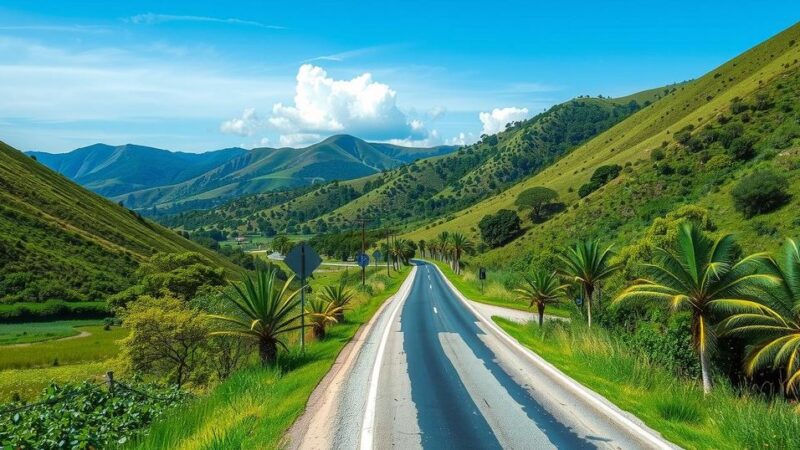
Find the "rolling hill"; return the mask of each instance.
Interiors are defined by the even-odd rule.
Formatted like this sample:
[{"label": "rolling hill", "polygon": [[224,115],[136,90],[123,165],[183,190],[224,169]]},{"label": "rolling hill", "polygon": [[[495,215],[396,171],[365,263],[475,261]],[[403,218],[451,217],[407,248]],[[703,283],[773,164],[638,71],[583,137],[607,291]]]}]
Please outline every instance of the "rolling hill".
[{"label": "rolling hill", "polygon": [[242,153],[199,175],[178,183],[153,187],[113,196],[114,201],[123,201],[126,206],[136,209],[156,207],[161,208],[174,208],[178,205],[183,205],[187,208],[207,207],[243,195],[290,189],[333,180],[344,180],[362,177],[396,167],[418,159],[452,152],[456,147],[444,146],[429,148],[408,148],[386,144],[370,143],[349,135],[337,135],[305,148],[258,148]]},{"label": "rolling hill", "polygon": [[101,300],[107,295],[124,289],[130,282],[130,275],[140,263],[156,252],[198,252],[203,254],[215,265],[233,271],[235,267],[232,263],[123,207],[85,189],[4,143],[0,143],[0,266],[0,302],[60,300],[75,301]]},{"label": "rolling hill", "polygon": [[198,176],[246,153],[245,149],[233,148],[196,154],[171,151],[129,144],[118,146],[96,144],[66,153],[56,154],[41,152],[26,152],[48,167],[89,189],[107,197],[117,196],[152,187],[175,184]]},{"label": "rolling hill", "polygon": [[[420,223],[449,214],[503,189],[545,166],[593,136],[661,97],[664,89],[658,88],[622,98],[580,98],[568,101],[530,119],[509,125],[507,130],[449,154],[421,159],[400,167],[358,179],[326,184],[304,191],[298,191],[286,201],[265,203],[263,196],[248,197],[205,211],[194,211],[159,219],[165,224],[194,230],[205,227],[214,227],[245,232],[318,232],[335,231],[349,227],[352,218],[361,214],[395,223]],[[263,208],[250,208],[245,205],[262,204]]]},{"label": "rolling hill", "polygon": [[[788,181],[789,205],[770,212],[749,217],[741,213],[732,200],[731,192],[751,174],[759,170],[755,178],[765,178],[763,170],[787,180],[797,180],[800,148],[800,30],[799,23],[695,80],[667,90],[664,97],[587,142],[545,169],[504,191],[455,214],[448,220],[420,227],[406,236],[413,239],[431,239],[442,231],[460,230],[479,240],[478,224],[482,218],[501,209],[518,210],[514,202],[523,190],[540,185],[555,190],[566,209],[541,225],[524,220],[525,233],[507,246],[482,253],[477,259],[479,263],[496,266],[511,264],[520,270],[550,257],[554,250],[579,238],[597,237],[607,242],[632,245],[665,224],[655,219],[674,221],[686,216],[701,217],[709,227],[736,233],[747,250],[772,250],[786,237],[798,235],[800,224],[793,213],[800,202],[800,184]],[[621,174],[603,186],[582,189],[600,166],[619,166]]]}]

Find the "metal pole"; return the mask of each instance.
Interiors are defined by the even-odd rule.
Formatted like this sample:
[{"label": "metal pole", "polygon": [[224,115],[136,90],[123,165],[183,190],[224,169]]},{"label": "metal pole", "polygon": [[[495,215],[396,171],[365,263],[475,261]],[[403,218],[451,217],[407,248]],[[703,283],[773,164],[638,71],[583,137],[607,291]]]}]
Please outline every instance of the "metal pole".
[{"label": "metal pole", "polygon": [[[361,218],[361,237],[362,243],[361,250],[362,248],[361,254],[365,256],[365,228],[366,220],[363,218]],[[361,266],[362,278],[362,287],[365,286],[365,274],[366,266]]]},{"label": "metal pole", "polygon": [[389,230],[387,227],[386,236],[387,251],[386,258],[386,262],[387,276],[390,276],[389,260],[391,255],[389,237]]},{"label": "metal pole", "polygon": [[304,353],[304,338],[305,330],[304,326],[305,310],[305,301],[304,297],[305,289],[305,279],[306,275],[305,258],[305,246],[301,243],[301,326],[300,331],[301,353]]}]

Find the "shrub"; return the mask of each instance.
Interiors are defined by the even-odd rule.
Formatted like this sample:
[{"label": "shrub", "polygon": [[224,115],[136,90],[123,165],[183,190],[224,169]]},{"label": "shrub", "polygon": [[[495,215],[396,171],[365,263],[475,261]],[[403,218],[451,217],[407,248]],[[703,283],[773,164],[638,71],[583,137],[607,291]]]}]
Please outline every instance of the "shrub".
[{"label": "shrub", "polygon": [[730,145],[729,150],[734,157],[738,160],[748,160],[755,156],[755,150],[754,145],[758,139],[755,136],[747,135],[733,139]]},{"label": "shrub", "polygon": [[622,171],[622,167],[615,164],[613,165],[606,165],[598,167],[594,172],[589,182],[580,187],[578,193],[581,198],[585,197],[618,176]]},{"label": "shrub", "polygon": [[748,218],[760,214],[770,212],[786,204],[790,198],[788,190],[789,184],[786,178],[770,170],[759,170],[745,177],[731,191],[736,208]]},{"label": "shrub", "polygon": [[479,227],[482,240],[488,245],[493,248],[501,246],[509,242],[519,235],[521,231],[520,224],[520,219],[515,211],[505,209],[501,209],[497,213],[484,216],[479,223]]},{"label": "shrub", "polygon": [[651,151],[651,155],[650,156],[653,161],[659,161],[663,160],[666,156],[666,154],[664,150],[660,148],[658,148]]}]

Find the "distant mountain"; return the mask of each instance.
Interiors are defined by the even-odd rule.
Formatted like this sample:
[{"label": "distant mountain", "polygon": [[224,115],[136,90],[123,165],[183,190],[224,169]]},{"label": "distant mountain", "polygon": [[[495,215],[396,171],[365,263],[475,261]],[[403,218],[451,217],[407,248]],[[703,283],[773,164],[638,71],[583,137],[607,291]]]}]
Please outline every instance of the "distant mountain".
[{"label": "distant mountain", "polygon": [[130,144],[118,146],[97,144],[61,154],[53,154],[42,152],[27,152],[35,157],[43,164],[86,187],[104,196],[111,197],[151,187],[174,184],[200,175],[230,160],[247,153],[245,149],[233,148],[197,154],[178,152]]},{"label": "distant mountain", "polygon": [[379,143],[370,143],[349,135],[337,135],[305,148],[258,148],[250,150],[235,148],[197,154],[183,153],[131,145],[115,147],[98,144],[61,155],[30,151],[40,162],[94,191],[118,201],[131,208],[172,207],[183,204],[199,207],[206,207],[238,196],[297,187],[333,180],[346,180],[370,175],[420,159],[450,153],[458,147],[442,146],[430,148],[415,148]]},{"label": "distant mountain", "polygon": [[140,263],[156,252],[196,252],[204,254],[215,266],[234,271],[236,266],[216,254],[137,214],[85,189],[0,141],[0,252],[0,302],[60,300],[103,300],[105,296],[123,290],[130,282],[130,275]]}]

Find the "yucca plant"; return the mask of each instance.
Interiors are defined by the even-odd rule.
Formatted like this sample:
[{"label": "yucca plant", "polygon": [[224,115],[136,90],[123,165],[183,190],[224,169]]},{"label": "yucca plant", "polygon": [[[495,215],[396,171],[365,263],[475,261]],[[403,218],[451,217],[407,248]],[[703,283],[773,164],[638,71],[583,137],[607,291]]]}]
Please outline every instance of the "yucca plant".
[{"label": "yucca plant", "polygon": [[543,324],[543,320],[546,306],[559,303],[566,293],[566,285],[562,284],[558,275],[554,272],[550,272],[539,270],[530,275],[525,277],[523,285],[515,290],[519,299],[529,303],[529,308],[536,306],[538,314],[538,321],[540,328]]},{"label": "yucca plant", "polygon": [[593,297],[599,282],[610,276],[620,267],[610,262],[613,255],[612,246],[603,249],[597,240],[581,241],[570,247],[563,254],[559,255],[561,266],[558,271],[561,276],[571,283],[577,285],[583,294],[587,309],[587,315],[588,327],[592,326],[592,311]]},{"label": "yucca plant", "polygon": [[642,264],[646,275],[627,288],[615,299],[615,303],[633,300],[652,300],[668,302],[673,310],[688,309],[691,314],[691,332],[694,346],[700,357],[703,389],[705,393],[711,392],[710,356],[715,349],[716,340],[715,319],[732,312],[749,313],[760,313],[764,307],[758,303],[762,288],[774,282],[774,277],[757,271],[767,259],[764,254],[754,254],[737,261],[735,242],[730,234],[715,240],[710,239],[689,222],[679,228],[675,253],[660,247],[656,251],[658,261],[653,264]]},{"label": "yucca plant", "polygon": [[285,334],[302,328],[299,323],[302,313],[298,311],[300,289],[290,293],[290,285],[294,277],[290,277],[280,288],[276,279],[277,273],[273,267],[265,270],[259,268],[254,276],[245,276],[242,285],[232,283],[234,294],[225,293],[225,297],[246,319],[221,315],[210,315],[212,319],[228,322],[233,327],[211,333],[213,335],[233,335],[247,337],[257,341],[262,365],[272,364],[276,361],[278,346],[288,349],[282,339]]},{"label": "yucca plant", "polygon": [[306,316],[313,331],[314,337],[318,340],[324,339],[326,335],[326,327],[331,324],[338,322],[336,316],[343,308],[335,306],[332,302],[319,298],[313,298],[308,301],[306,305]]},{"label": "yucca plant", "polygon": [[319,298],[332,304],[339,309],[335,314],[337,322],[342,322],[344,319],[344,311],[355,296],[355,292],[351,289],[347,288],[347,282],[343,276],[337,286],[325,286],[319,294]]},{"label": "yucca plant", "polygon": [[780,369],[786,391],[797,393],[797,387],[800,376],[800,253],[796,240],[788,239],[783,249],[783,261],[781,265],[772,260],[765,262],[766,272],[776,278],[775,285],[767,288],[761,298],[764,308],[759,312],[744,312],[732,315],[721,324],[727,334],[740,334],[754,338],[754,344],[748,348],[748,352],[745,362],[745,371],[750,375],[760,368]]}]

